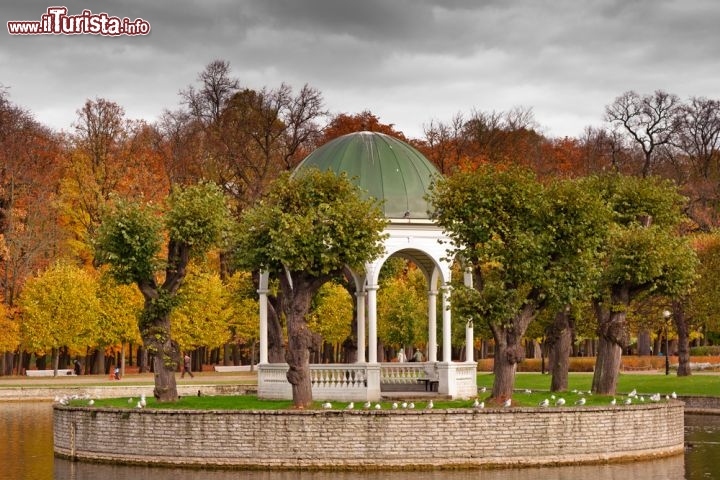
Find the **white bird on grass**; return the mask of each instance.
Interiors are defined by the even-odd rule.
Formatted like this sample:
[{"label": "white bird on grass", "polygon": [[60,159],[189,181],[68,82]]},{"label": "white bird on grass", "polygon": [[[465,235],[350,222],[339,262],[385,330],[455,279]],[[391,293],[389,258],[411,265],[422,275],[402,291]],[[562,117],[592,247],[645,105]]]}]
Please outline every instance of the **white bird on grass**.
[{"label": "white bird on grass", "polygon": [[136,407],[136,408],[141,409],[143,408],[143,404],[142,406],[141,402],[138,401]]},{"label": "white bird on grass", "polygon": [[332,404],[330,402],[326,402],[322,404],[322,408],[326,409],[330,409],[332,408]]},{"label": "white bird on grass", "polygon": [[610,403],[612,405],[616,405],[616,403],[617,403],[615,398],[613,398]]},{"label": "white bird on grass", "polygon": [[545,398],[547,399],[545,399],[539,403],[539,406],[542,407],[548,407],[549,405],[549,399]]},{"label": "white bird on grass", "polygon": [[408,409],[414,409],[415,407],[415,406],[414,402],[410,402],[408,405]]},{"label": "white bird on grass", "polygon": [[129,405],[130,404],[133,403],[133,399],[131,396],[128,400]]},{"label": "white bird on grass", "polygon": [[659,402],[661,399],[661,395],[658,393],[657,393],[650,396],[650,400],[653,402]]},{"label": "white bird on grass", "polygon": [[401,406],[403,409],[407,409],[408,407],[408,403],[406,402],[402,402]]},{"label": "white bird on grass", "polygon": [[632,399],[633,398],[629,397],[625,399],[623,403],[626,405],[630,405],[632,403]]},{"label": "white bird on grass", "polygon": [[632,397],[630,398],[637,396],[637,391],[638,390],[634,389],[628,394],[628,397]]},{"label": "white bird on grass", "polygon": [[553,394],[554,395],[551,395],[550,399],[553,400],[557,399],[555,398],[557,397]]},{"label": "white bird on grass", "polygon": [[433,400],[431,400],[427,403],[426,408],[427,409],[433,409],[434,407],[434,405]]},{"label": "white bird on grass", "polygon": [[371,402],[367,401],[369,402],[365,402],[363,406],[364,409],[370,409],[371,405]]},{"label": "white bird on grass", "polygon": [[346,407],[346,410],[353,410],[354,408],[354,402],[350,402]]},{"label": "white bird on grass", "polygon": [[645,402],[645,400],[644,396],[640,396],[639,398],[641,402]]},{"label": "white bird on grass", "polygon": [[398,409],[398,404],[397,402],[393,402],[392,406],[390,407],[394,410]]},{"label": "white bird on grass", "polygon": [[561,406],[565,405],[566,402],[564,398],[560,397],[562,398],[558,398],[555,403],[556,406]]},{"label": "white bird on grass", "polygon": [[381,410],[382,407],[381,406],[379,403],[376,403],[374,408],[377,410]]},{"label": "white bird on grass", "polygon": [[473,408],[478,408],[480,404],[479,400],[476,398],[473,403]]},{"label": "white bird on grass", "polygon": [[579,405],[580,406],[585,405],[586,401],[587,400],[583,397],[575,401],[575,405]]},{"label": "white bird on grass", "polygon": [[524,392],[526,394],[530,394],[533,392],[529,389],[525,389]]},{"label": "white bird on grass", "polygon": [[95,400],[91,399],[88,401],[88,405],[92,406],[93,404],[94,406],[94,401]]},{"label": "white bird on grass", "polygon": [[510,398],[506,400],[505,400],[503,404],[503,407],[510,407],[512,403],[512,399]]},{"label": "white bird on grass", "polygon": [[677,399],[677,395],[675,391],[673,391],[670,396],[671,396],[672,399]]},{"label": "white bird on grass", "polygon": [[486,387],[482,387],[478,390],[482,393],[484,393],[488,390],[487,389]]},{"label": "white bird on grass", "polygon": [[142,394],[140,399],[140,403],[144,408],[147,405],[146,398],[144,394]]}]

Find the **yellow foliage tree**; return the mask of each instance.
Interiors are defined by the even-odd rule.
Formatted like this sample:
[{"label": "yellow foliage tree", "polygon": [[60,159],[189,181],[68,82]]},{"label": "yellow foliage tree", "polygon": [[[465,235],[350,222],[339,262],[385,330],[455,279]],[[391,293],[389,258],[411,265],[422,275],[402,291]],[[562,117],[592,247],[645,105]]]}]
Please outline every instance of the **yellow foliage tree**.
[{"label": "yellow foliage tree", "polygon": [[351,333],[351,327],[353,315],[353,304],[352,299],[346,289],[341,285],[335,282],[329,282],[322,286],[316,295],[308,326],[312,331],[321,335],[324,341],[331,344],[337,344],[343,342]]},{"label": "yellow foliage tree", "polygon": [[203,346],[209,348],[216,348],[225,344],[230,338],[230,325],[233,314],[233,310],[229,293],[217,273],[212,273],[200,271],[191,271],[178,291],[178,307],[171,312],[171,317],[173,336],[181,350],[190,350]]},{"label": "yellow foliage tree", "polygon": [[230,327],[232,336],[231,341],[239,344],[252,345],[259,339],[259,307],[257,299],[255,299],[255,290],[250,273],[238,271],[231,276],[226,281],[227,289],[230,294],[230,299],[234,314],[230,323]]},{"label": "yellow foliage tree", "polygon": [[0,303],[0,353],[13,351],[20,345],[20,331],[18,323],[10,315],[10,313],[5,304]]},{"label": "yellow foliage tree", "polygon": [[99,280],[98,297],[100,310],[98,319],[97,346],[108,348],[114,351],[119,347],[121,354],[120,365],[124,376],[124,356],[126,343],[133,343],[138,344],[142,342],[138,326],[138,320],[143,308],[143,298],[138,289],[133,286],[119,284],[107,275],[102,275]]},{"label": "yellow foliage tree", "polygon": [[19,302],[22,314],[21,329],[21,338],[27,349],[39,353],[52,352],[54,369],[57,370],[58,352],[59,347],[67,347],[71,354],[82,352],[97,329],[100,306],[97,294],[97,282],[88,272],[75,266],[62,263],[57,263],[27,282]]}]

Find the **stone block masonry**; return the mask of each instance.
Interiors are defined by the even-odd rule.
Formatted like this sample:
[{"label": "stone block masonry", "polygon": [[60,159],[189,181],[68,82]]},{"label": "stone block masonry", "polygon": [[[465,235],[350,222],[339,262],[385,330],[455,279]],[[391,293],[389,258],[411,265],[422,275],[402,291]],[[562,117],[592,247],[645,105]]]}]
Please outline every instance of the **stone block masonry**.
[{"label": "stone block masonry", "polygon": [[[300,469],[402,469],[425,468],[476,468],[506,466],[600,463],[683,454],[683,402],[672,401],[667,403],[611,407],[523,408],[474,410],[470,409],[394,411],[334,410],[312,411],[215,411],[141,410],[54,406],[54,448],[56,456],[87,461],[175,466],[181,465],[226,468]],[[398,441],[398,432],[403,432],[403,441]]]}]

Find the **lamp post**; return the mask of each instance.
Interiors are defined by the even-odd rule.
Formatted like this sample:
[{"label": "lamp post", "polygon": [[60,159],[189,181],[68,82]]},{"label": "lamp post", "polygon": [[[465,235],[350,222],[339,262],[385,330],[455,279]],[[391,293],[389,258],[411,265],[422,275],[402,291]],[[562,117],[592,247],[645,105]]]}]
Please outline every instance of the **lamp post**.
[{"label": "lamp post", "polygon": [[665,326],[665,375],[669,375],[670,366],[669,359],[669,345],[668,330],[669,332],[668,322],[671,316],[671,312],[668,310],[663,310],[663,314]]}]

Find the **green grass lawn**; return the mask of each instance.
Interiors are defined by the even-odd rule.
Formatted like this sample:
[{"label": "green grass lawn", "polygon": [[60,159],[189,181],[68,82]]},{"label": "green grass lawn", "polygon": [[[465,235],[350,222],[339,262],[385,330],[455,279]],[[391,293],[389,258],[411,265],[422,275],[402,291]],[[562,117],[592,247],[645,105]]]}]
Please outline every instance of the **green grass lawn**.
[{"label": "green grass lawn", "polygon": [[[720,396],[720,375],[694,375],[687,377],[679,377],[675,375],[641,374],[621,374],[618,381],[617,393],[628,393],[635,389],[640,393],[648,394],[660,393],[664,395],[674,391],[679,395],[693,395]],[[517,373],[515,384],[515,389],[549,390],[551,379],[550,375],[542,375],[538,373]],[[568,390],[590,390],[592,382],[592,373],[570,373]],[[492,387],[494,375],[485,373],[477,376],[479,387]]]}]

